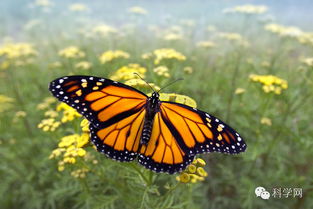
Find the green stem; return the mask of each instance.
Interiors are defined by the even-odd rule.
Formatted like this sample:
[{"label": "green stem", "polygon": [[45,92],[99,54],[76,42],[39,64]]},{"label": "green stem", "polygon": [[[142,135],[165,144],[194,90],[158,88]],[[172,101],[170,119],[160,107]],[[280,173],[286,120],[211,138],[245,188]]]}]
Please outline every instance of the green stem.
[{"label": "green stem", "polygon": [[131,168],[132,167],[142,178],[145,182],[148,187],[150,185],[150,181],[149,180],[141,171],[135,164],[131,163],[129,164]]}]

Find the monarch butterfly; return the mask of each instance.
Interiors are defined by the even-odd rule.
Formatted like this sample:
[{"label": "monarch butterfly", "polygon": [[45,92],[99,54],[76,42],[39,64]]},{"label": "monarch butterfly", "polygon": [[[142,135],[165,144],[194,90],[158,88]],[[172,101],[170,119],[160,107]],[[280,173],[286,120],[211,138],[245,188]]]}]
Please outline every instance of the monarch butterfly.
[{"label": "monarch butterfly", "polygon": [[56,79],[50,83],[49,89],[55,97],[73,107],[81,114],[90,121],[89,127],[91,136],[91,140],[96,147],[98,151],[103,153],[112,159],[123,162],[138,159],[138,162],[146,168],[156,172],[165,172],[171,174],[184,170],[192,161],[196,154],[212,152],[218,152],[232,154],[236,154],[245,151],[246,145],[244,141],[236,131],[215,117],[203,111],[181,104],[173,102],[160,101],[158,92],[154,91],[150,97],[136,89],[121,83],[108,79],[90,76],[67,76]]}]

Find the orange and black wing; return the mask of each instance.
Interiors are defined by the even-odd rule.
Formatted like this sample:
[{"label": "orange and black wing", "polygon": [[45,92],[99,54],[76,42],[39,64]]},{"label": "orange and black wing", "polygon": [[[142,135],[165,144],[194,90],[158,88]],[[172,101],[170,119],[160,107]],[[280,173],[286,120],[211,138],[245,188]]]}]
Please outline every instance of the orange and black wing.
[{"label": "orange and black wing", "polygon": [[186,166],[190,164],[194,158],[194,154],[190,154],[185,150],[183,150],[181,145],[172,132],[164,119],[161,112],[159,112],[154,116],[153,126],[150,139],[147,145],[141,145],[138,156],[138,162],[148,169],[152,170],[156,172],[164,172],[172,174],[184,170]]},{"label": "orange and black wing", "polygon": [[146,110],[145,107],[147,96],[141,92],[131,87],[108,79],[86,76],[67,76],[52,81],[49,88],[53,95],[61,101],[66,103],[75,109],[90,121],[91,140],[97,148],[98,151],[103,153],[113,159],[121,161],[131,161],[135,159],[140,145],[140,139]]},{"label": "orange and black wing", "polygon": [[230,127],[218,119],[202,111],[181,104],[169,102],[162,102],[160,108],[160,112],[157,113],[154,119],[152,134],[150,140],[147,145],[143,145],[140,149],[139,159],[139,163],[143,165],[147,168],[159,172],[173,173],[183,171],[191,162],[196,154],[212,152],[219,152],[233,154],[244,152],[246,148],[246,144],[238,133]]},{"label": "orange and black wing", "polygon": [[240,135],[236,131],[219,119],[203,111],[181,104],[170,102],[162,102],[161,109],[162,117],[183,150],[187,151],[190,155],[212,152],[218,152],[232,154],[237,154],[246,150],[246,144]]},{"label": "orange and black wing", "polygon": [[147,96],[141,92],[129,86],[108,79],[88,76],[65,76],[57,79],[51,82],[49,88],[53,95],[61,101],[66,103],[75,109],[92,123],[94,127],[99,128],[107,127],[138,112],[144,108]]},{"label": "orange and black wing", "polygon": [[140,140],[143,127],[144,119],[146,112],[145,108],[139,111],[105,128],[100,129],[95,127],[92,123],[89,126],[90,131],[91,135],[91,140],[96,147],[98,151],[104,153],[109,157],[115,160],[121,161],[121,162],[134,160],[137,156],[138,151],[140,146]]}]

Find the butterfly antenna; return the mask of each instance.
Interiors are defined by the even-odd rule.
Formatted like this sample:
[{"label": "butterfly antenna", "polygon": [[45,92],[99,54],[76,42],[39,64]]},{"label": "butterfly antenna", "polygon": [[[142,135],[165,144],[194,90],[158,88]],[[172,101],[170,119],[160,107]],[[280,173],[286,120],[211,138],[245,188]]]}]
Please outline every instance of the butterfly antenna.
[{"label": "butterfly antenna", "polygon": [[163,89],[173,84],[178,81],[183,80],[185,80],[183,78],[179,78],[169,83],[160,89],[157,93],[158,93]]},{"label": "butterfly antenna", "polygon": [[151,85],[137,73],[133,73],[136,75],[148,85],[153,91],[154,93],[155,91]]}]

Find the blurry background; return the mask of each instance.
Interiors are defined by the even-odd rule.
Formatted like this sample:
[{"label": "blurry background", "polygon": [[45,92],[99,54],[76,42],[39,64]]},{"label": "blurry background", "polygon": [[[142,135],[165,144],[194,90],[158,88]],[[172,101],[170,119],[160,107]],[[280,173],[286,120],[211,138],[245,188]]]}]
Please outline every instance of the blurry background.
[{"label": "blurry background", "polygon": [[[4,208],[293,208],[313,208],[312,162],[313,128],[311,121],[312,116],[313,24],[313,3],[309,0],[294,1],[290,0],[263,1],[223,0],[158,1],[104,0],[83,1],[35,0],[0,1],[0,180],[0,205]],[[246,152],[236,156],[213,153],[200,156],[206,161],[205,172],[193,173],[187,171],[182,175],[155,174],[134,163],[117,163],[96,152],[89,142],[87,123],[74,110],[52,98],[47,88],[49,82],[60,76],[78,74],[106,77],[128,84],[149,94],[149,88],[133,75],[133,71],[141,74],[156,88],[181,76],[185,79],[168,88],[163,95],[164,99],[188,104],[210,113],[231,125],[244,137],[248,147]],[[263,186],[272,195],[268,201],[256,196],[254,192],[257,186]]]}]

